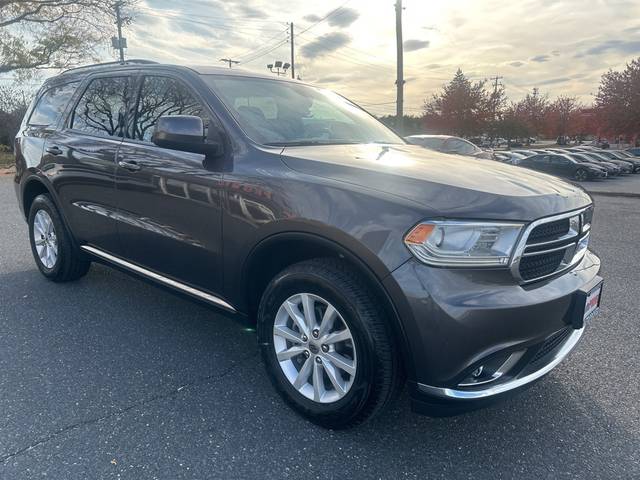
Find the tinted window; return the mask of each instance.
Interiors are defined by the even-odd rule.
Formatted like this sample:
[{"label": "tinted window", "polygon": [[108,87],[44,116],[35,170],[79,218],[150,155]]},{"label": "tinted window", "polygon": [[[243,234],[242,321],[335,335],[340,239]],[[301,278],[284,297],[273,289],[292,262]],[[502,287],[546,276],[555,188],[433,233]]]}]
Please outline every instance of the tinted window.
[{"label": "tinted window", "polygon": [[38,125],[47,126],[55,124],[64,110],[68,102],[78,86],[78,82],[71,83],[55,87],[48,90],[40,97],[33,111],[29,120],[29,125]]},{"label": "tinted window", "polygon": [[133,132],[133,138],[139,140],[150,141],[159,118],[164,116],[187,115],[200,116],[207,130],[209,119],[204,107],[191,92],[188,87],[181,82],[167,77],[146,77],[143,82]]},{"label": "tinted window", "polygon": [[270,145],[330,144],[353,143],[402,143],[401,139],[379,122],[354,104],[332,92],[292,82],[266,79],[211,75],[204,75],[203,78],[223,102],[248,136],[259,143]]},{"label": "tinted window", "polygon": [[461,139],[448,139],[446,146],[446,150],[449,152],[454,152],[459,154],[468,155],[474,153],[479,149],[471,143]]},{"label": "tinted window", "polygon": [[424,146],[434,149],[439,150],[443,148],[443,145],[446,140],[447,139],[439,138],[422,138],[424,139],[420,139],[420,140]]},{"label": "tinted window", "polygon": [[81,98],[76,107],[71,122],[71,128],[96,135],[115,136],[123,136],[126,123],[126,116],[130,87],[130,80],[126,77],[111,77],[109,78],[99,78],[91,81]]}]

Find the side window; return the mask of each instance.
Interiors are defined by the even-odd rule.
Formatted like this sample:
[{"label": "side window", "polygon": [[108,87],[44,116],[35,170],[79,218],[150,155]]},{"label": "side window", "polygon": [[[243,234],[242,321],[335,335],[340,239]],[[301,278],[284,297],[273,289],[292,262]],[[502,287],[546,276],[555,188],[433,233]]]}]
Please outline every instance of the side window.
[{"label": "side window", "polygon": [[72,129],[84,131],[91,134],[118,137],[123,136],[126,123],[126,116],[130,87],[130,80],[126,77],[108,77],[94,79],[90,83],[80,99],[74,111],[70,125]]},{"label": "side window", "polygon": [[60,117],[70,99],[78,86],[79,82],[73,82],[67,84],[54,87],[46,91],[39,99],[29,119],[28,124],[32,126],[49,126],[55,124]]},{"label": "side window", "polygon": [[473,148],[472,148],[467,144],[463,141],[456,139],[449,139],[446,144],[446,152],[454,152],[460,154],[467,154],[473,152]]},{"label": "side window", "polygon": [[193,94],[188,87],[181,82],[172,78],[147,76],[143,81],[133,129],[133,139],[150,142],[159,118],[164,116],[183,115],[200,116],[203,120],[206,134],[209,124],[209,120],[206,110]]}]

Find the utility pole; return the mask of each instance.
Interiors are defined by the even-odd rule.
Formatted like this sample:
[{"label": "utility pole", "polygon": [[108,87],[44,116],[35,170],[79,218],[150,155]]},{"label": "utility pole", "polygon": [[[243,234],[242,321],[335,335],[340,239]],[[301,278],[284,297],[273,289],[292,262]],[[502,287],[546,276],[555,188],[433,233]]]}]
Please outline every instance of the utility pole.
[{"label": "utility pole", "polygon": [[397,90],[396,129],[401,135],[404,130],[404,116],[403,112],[404,94],[403,61],[403,44],[402,21],[402,0],[397,0],[395,5],[396,13],[396,28],[397,50],[397,81],[396,79]]},{"label": "utility pole", "polygon": [[122,25],[121,10],[122,2],[118,0],[114,5],[115,10],[116,14],[118,35],[118,41],[117,45],[119,50],[120,60],[121,63],[125,63],[124,52],[124,47],[125,43],[122,36]]},{"label": "utility pole", "polygon": [[231,69],[233,64],[238,64],[241,62],[234,60],[233,60],[230,58],[224,58],[220,59],[221,62],[228,63],[230,69]]},{"label": "utility pole", "polygon": [[490,139],[493,141],[497,134],[496,130],[496,126],[498,101],[498,88],[502,85],[498,82],[504,77],[497,75],[489,79],[493,82],[494,90],[491,101],[492,116],[491,119],[493,123],[490,129]]},{"label": "utility pole", "polygon": [[291,57],[290,61],[291,67],[291,78],[295,80],[295,62],[294,33],[294,24],[292,21],[290,24],[290,35]]},{"label": "utility pole", "polygon": [[502,85],[498,82],[504,78],[504,77],[497,75],[495,77],[491,77],[490,80],[492,80],[494,87],[492,106],[493,120],[495,121],[497,110],[498,92],[498,88]]}]

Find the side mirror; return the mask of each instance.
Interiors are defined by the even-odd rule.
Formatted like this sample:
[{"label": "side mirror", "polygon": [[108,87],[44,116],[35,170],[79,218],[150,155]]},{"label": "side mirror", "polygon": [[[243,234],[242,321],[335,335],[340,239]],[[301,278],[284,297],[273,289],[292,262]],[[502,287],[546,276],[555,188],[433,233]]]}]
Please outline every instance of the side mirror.
[{"label": "side mirror", "polygon": [[210,142],[205,142],[204,129],[204,125],[202,120],[199,116],[181,115],[160,117],[156,126],[151,140],[158,147],[181,151],[217,156],[221,155],[223,151],[222,144]]}]

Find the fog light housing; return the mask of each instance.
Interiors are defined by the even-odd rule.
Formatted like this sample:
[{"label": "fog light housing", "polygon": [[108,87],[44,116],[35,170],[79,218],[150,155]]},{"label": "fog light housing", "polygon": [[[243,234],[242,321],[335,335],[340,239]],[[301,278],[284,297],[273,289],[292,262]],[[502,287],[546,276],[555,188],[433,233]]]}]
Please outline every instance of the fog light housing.
[{"label": "fog light housing", "polygon": [[526,350],[522,350],[508,354],[499,355],[474,368],[466,378],[462,382],[457,385],[460,387],[470,387],[489,383],[497,380],[504,375],[510,372],[524,354]]}]

